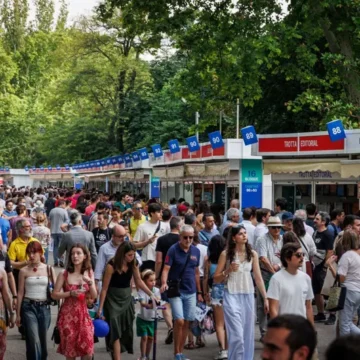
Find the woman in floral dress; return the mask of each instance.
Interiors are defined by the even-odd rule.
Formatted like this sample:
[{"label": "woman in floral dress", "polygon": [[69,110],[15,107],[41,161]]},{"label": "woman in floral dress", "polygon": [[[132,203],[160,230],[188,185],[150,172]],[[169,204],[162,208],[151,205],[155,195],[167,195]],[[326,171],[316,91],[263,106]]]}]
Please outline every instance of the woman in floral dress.
[{"label": "woman in floral dress", "polygon": [[84,360],[91,360],[94,349],[94,333],[93,324],[88,312],[86,302],[86,293],[88,293],[93,300],[97,297],[97,293],[95,285],[93,272],[91,269],[90,255],[88,249],[81,244],[76,244],[71,248],[70,253],[69,262],[66,270],[59,274],[52,296],[56,300],[65,299],[60,311],[57,324],[60,334],[61,341],[59,346],[57,352],[65,356],[67,360],[71,360],[80,357]]}]

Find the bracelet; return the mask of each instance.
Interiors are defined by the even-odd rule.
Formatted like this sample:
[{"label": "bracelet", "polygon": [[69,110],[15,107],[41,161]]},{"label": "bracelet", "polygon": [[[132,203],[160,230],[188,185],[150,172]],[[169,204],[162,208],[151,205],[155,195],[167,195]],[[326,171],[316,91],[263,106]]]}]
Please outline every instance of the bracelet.
[{"label": "bracelet", "polygon": [[13,299],[17,299],[17,295],[13,295]]},{"label": "bracelet", "polygon": [[198,295],[202,295],[203,293],[200,291],[197,292]]},{"label": "bracelet", "polygon": [[92,286],[93,284],[94,283],[90,280],[87,284],[89,285],[87,286]]}]

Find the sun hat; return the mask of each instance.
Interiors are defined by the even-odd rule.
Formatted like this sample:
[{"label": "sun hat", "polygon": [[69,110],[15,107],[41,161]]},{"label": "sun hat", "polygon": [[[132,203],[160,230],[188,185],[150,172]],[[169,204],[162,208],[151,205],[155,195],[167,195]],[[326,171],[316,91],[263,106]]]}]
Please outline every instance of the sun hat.
[{"label": "sun hat", "polygon": [[276,216],[270,216],[270,217],[267,223],[267,227],[283,227],[283,223],[282,225],[280,218]]}]

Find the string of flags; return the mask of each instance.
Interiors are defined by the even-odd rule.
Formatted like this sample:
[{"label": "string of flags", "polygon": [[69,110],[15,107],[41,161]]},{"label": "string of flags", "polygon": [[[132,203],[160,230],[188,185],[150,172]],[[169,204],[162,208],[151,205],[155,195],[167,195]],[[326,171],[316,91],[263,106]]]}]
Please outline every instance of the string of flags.
[{"label": "string of flags", "polygon": [[[71,166],[67,164],[63,167],[57,165],[53,168],[50,164],[47,167],[41,166],[37,168],[41,171],[45,171],[45,167],[49,171],[57,170],[58,171],[70,171],[70,167],[75,170],[79,170],[95,168],[108,165],[124,164],[131,164],[131,163],[149,159],[149,154],[147,148],[145,147],[128,154],[112,156],[104,159],[89,161],[77,164]],[[337,141],[345,139],[346,137],[345,129],[341,120],[334,120],[327,123],[327,130],[331,141]],[[246,146],[254,144],[258,142],[257,134],[254,126],[250,125],[241,129],[242,138]],[[210,144],[213,150],[224,146],[224,142],[220,131],[215,131],[208,134]],[[200,150],[200,144],[196,134],[187,138],[186,141],[187,146],[190,153],[195,152]],[[177,139],[168,140],[168,147],[171,154],[175,154],[181,151],[180,145]],[[152,153],[154,158],[159,158],[164,155],[163,150],[160,144],[151,145]],[[36,166],[25,166],[25,171],[32,169],[33,172],[37,170]],[[9,171],[9,167],[0,167],[0,171]]]}]

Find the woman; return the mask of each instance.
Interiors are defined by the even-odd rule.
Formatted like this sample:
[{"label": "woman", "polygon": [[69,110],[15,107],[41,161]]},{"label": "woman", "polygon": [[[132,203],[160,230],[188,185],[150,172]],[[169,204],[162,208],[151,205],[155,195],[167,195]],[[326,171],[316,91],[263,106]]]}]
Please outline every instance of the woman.
[{"label": "woman", "polygon": [[97,314],[100,318],[103,310],[105,319],[109,324],[110,328],[110,332],[107,338],[112,354],[114,360],[118,360],[121,358],[120,353],[126,351],[133,355],[133,324],[135,312],[131,294],[131,290],[130,283],[133,276],[137,288],[142,290],[150,297],[154,300],[154,296],[141,279],[137,264],[135,257],[135,246],[130,242],[124,242],[119,246],[113,259],[110,260],[106,267],[100,297],[100,303]]},{"label": "woman", "polygon": [[52,296],[56,300],[65,299],[59,313],[57,324],[59,330],[61,343],[58,348],[57,352],[65,356],[67,360],[72,360],[79,356],[84,360],[91,360],[94,350],[94,330],[92,321],[88,313],[86,298],[96,299],[97,295],[93,272],[91,268],[90,254],[87,248],[81,244],[75,244],[71,249],[67,269],[59,274]]},{"label": "woman", "polygon": [[9,324],[10,328],[14,328],[16,317],[15,318],[16,312],[11,310],[12,308],[12,303],[10,297],[8,285],[8,279],[5,270],[0,269],[0,291],[1,295],[0,300],[0,360],[3,360],[6,350],[6,345],[7,325],[8,327],[7,321],[9,318]]},{"label": "woman", "polygon": [[203,219],[204,214],[210,213],[210,209],[209,205],[207,201],[200,201],[198,209],[196,213],[196,227],[197,231],[201,231],[204,228]]},{"label": "woman", "polygon": [[[220,348],[217,359],[223,359],[227,358],[227,343],[224,316],[223,306],[222,308],[224,289],[224,283],[213,283],[213,279],[217,266],[219,258],[225,247],[225,240],[221,235],[217,235],[212,237],[209,243],[208,250],[208,257],[205,258],[204,275],[204,279],[203,283],[205,299],[207,303],[211,303],[213,310],[215,319],[216,333],[217,338]],[[211,289],[211,297],[209,293],[209,286]]]},{"label": "woman", "polygon": [[255,282],[264,300],[264,305],[265,313],[267,313],[269,308],[265,287],[260,271],[258,255],[249,245],[245,227],[240,226],[232,227],[229,231],[227,246],[226,250],[221,253],[214,276],[214,283],[221,283],[226,281],[226,287],[224,294],[223,305],[226,329],[229,344],[228,357],[229,360],[252,360],[254,357],[254,330],[255,318],[254,295],[254,287],[251,275],[252,270]]},{"label": "woman", "polygon": [[24,327],[26,342],[26,356],[28,360],[41,360],[48,358],[46,334],[51,322],[51,315],[50,308],[48,304],[47,292],[49,279],[48,270],[54,280],[56,275],[53,269],[42,263],[44,251],[39,241],[33,241],[28,244],[26,248],[26,253],[28,260],[28,265],[22,268],[19,273],[18,292],[17,319],[17,326],[23,325]]},{"label": "woman", "polygon": [[45,226],[46,217],[45,214],[41,213],[37,215],[36,220],[36,226],[34,226],[33,231],[33,237],[37,239],[41,244],[44,250],[44,254],[46,262],[47,264],[48,260],[48,248],[50,243],[51,237],[50,229],[49,228]]},{"label": "woman", "polygon": [[313,268],[312,259],[315,254],[316,254],[317,250],[315,243],[311,236],[306,232],[303,220],[299,218],[294,218],[293,223],[293,231],[297,237],[301,245],[303,251],[305,255],[304,260],[304,264],[305,272],[312,278],[312,272]]},{"label": "woman", "polygon": [[117,207],[113,207],[111,211],[111,217],[112,217],[108,225],[108,226],[111,230],[115,225],[120,224],[120,223],[122,220],[122,214],[120,210],[121,209]]},{"label": "woman", "polygon": [[[360,330],[353,322],[353,317],[360,305],[360,279],[359,275],[360,263],[360,241],[358,236],[353,230],[345,230],[342,239],[342,247],[345,252],[341,257],[338,266],[337,274],[342,285],[346,287],[346,295],[344,309],[339,311],[339,318],[340,336],[344,336],[350,334],[360,335]],[[327,262],[330,266],[332,268],[331,264],[337,260],[337,256],[331,256],[330,260]]]}]

